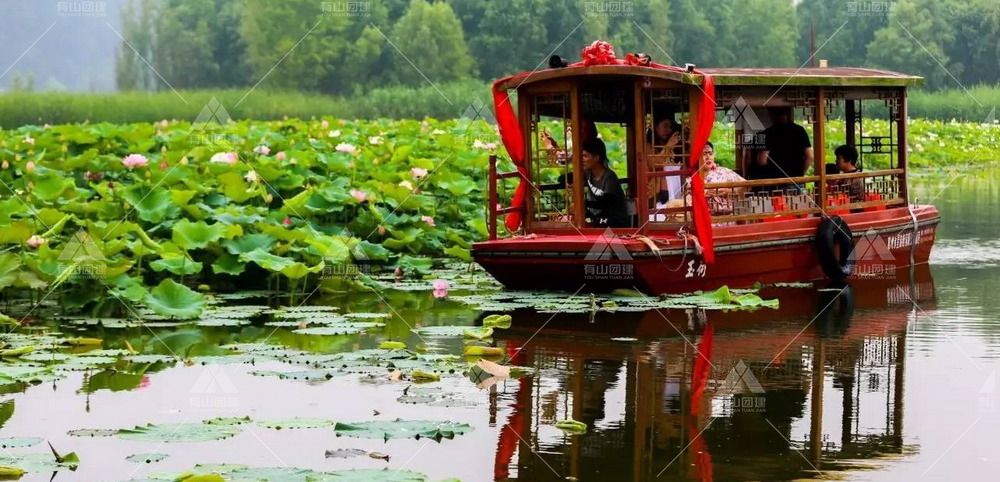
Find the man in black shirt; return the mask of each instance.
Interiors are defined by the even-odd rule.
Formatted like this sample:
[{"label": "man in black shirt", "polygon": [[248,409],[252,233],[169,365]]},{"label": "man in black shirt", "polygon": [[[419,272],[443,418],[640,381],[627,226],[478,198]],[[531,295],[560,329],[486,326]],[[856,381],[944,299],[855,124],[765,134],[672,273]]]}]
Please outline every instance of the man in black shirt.
[{"label": "man in black shirt", "polygon": [[773,124],[763,132],[765,149],[759,152],[756,160],[761,178],[770,178],[775,179],[804,176],[813,160],[813,155],[810,141],[805,129],[801,126],[792,122],[791,108],[769,108],[769,112]]},{"label": "man in black shirt", "polygon": [[586,216],[589,221],[589,225],[593,227],[626,227],[630,225],[625,194],[614,171],[610,168],[605,144],[599,138],[589,138],[582,144],[582,163],[586,172],[585,199]]}]

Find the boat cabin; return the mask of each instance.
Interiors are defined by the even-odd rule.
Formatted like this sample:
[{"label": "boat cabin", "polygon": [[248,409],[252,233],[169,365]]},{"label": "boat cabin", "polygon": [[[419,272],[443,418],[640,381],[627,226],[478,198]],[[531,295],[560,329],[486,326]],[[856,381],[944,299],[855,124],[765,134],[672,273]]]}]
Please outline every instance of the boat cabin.
[{"label": "boat cabin", "polygon": [[[617,234],[656,234],[691,226],[698,190],[706,202],[712,225],[743,225],[906,206],[906,88],[920,82],[919,77],[881,70],[842,67],[778,68],[682,68],[651,64],[625,65],[619,62],[608,65],[573,65],[517,74],[498,81],[493,88],[499,117],[506,101],[516,118],[516,132],[502,132],[509,152],[519,136],[524,158],[512,162],[490,158],[488,225],[490,239],[498,239],[498,220],[505,218],[508,234],[546,234],[603,232],[609,227],[588,215],[586,185],[581,146],[592,136],[605,140],[610,166],[625,193],[625,222],[610,228]],[[699,124],[708,115],[715,160],[740,176],[713,182],[703,152],[692,152]],[[810,152],[801,166],[777,162],[777,152],[804,147],[789,141],[789,129],[771,128],[784,122],[804,127]],[[857,150],[856,171],[844,173],[834,165],[834,150],[844,144]],[[692,176],[703,176],[703,186],[694,186]],[[498,173],[498,163],[510,171]]]}]

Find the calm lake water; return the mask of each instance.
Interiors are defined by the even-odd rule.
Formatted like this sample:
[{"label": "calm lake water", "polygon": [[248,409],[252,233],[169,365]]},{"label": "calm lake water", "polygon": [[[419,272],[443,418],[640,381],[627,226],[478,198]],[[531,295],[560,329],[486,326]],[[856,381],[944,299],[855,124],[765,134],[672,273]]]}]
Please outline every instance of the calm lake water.
[{"label": "calm lake water", "polygon": [[[849,480],[988,480],[1000,471],[1000,401],[996,379],[1000,361],[1000,236],[1000,170],[971,177],[938,176],[915,181],[919,201],[936,203],[943,217],[930,266],[887,279],[854,283],[842,293],[802,287],[766,288],[760,296],[780,299],[780,309],[727,312],[694,309],[606,313],[538,313],[522,309],[513,312],[513,327],[495,332],[493,339],[517,364],[534,368],[534,374],[481,389],[461,374],[416,387],[373,370],[336,376],[276,377],[297,368],[269,357],[204,358],[194,363],[138,363],[62,371],[57,379],[3,390],[1,437],[42,437],[63,453],[75,451],[82,461],[76,471],[60,470],[54,480],[107,481],[168,477],[208,462],[285,469],[269,480],[305,480],[290,468],[324,471],[365,468],[409,469],[435,480],[615,481],[844,479]],[[309,336],[254,321],[240,326],[64,329],[76,336],[100,336],[111,350],[141,345],[161,355],[184,346],[187,355],[210,354],[226,343],[264,343],[296,355],[358,352],[391,338],[438,353],[462,354],[463,338],[415,334],[410,326],[477,325],[485,314],[453,299],[434,299],[428,291],[385,291],[380,294],[310,300],[335,306],[342,312],[383,313],[385,326],[356,335]],[[467,422],[473,429],[452,439],[374,439],[338,437],[330,426],[281,430],[249,423],[235,436],[221,440],[170,443],[69,435],[71,429],[124,428],[151,423],[165,425],[238,415],[257,421],[297,417],[345,422],[404,419]],[[555,428],[555,422],[571,418],[588,424],[588,432],[576,436]],[[40,445],[3,449],[0,456],[49,451]],[[127,455],[165,454],[159,463],[130,462]],[[337,456],[337,449],[360,449],[381,456]],[[51,470],[28,473],[22,480],[49,481]],[[153,334],[170,348],[158,351]],[[695,357],[695,346],[710,356]],[[231,303],[262,303],[255,298]]]}]

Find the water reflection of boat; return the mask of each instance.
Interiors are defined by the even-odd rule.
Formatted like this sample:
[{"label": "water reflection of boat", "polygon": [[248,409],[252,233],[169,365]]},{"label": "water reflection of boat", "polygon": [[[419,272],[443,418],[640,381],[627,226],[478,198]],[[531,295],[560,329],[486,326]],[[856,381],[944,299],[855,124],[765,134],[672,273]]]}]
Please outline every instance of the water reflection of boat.
[{"label": "water reflection of boat", "polygon": [[[906,332],[916,302],[925,308],[934,304],[934,288],[928,269],[901,278],[858,284],[839,292],[802,290],[778,311],[693,313],[614,314],[614,323],[584,323],[566,314],[528,319],[523,314],[504,338],[517,363],[538,368],[537,375],[508,383],[496,396],[500,400],[513,398],[502,428],[495,461],[495,479],[554,480],[575,477],[581,480],[782,480],[800,478],[841,467],[841,461],[877,458],[913,449],[903,446],[903,386]],[[564,417],[584,421],[591,428],[586,435],[567,437],[550,425]],[[491,420],[498,417],[494,403]]]}]

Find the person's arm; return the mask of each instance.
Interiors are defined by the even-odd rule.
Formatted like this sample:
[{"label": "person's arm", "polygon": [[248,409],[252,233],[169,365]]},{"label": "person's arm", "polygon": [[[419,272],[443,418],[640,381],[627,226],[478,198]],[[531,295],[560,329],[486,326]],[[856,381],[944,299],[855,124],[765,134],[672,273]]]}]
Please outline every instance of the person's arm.
[{"label": "person's arm", "polygon": [[809,167],[813,164],[814,158],[813,151],[809,137],[807,132],[804,127],[799,126],[800,128],[800,132],[802,145],[804,149],[804,164],[803,175],[808,174]]},{"label": "person's arm", "polygon": [[814,156],[812,147],[806,147],[805,152],[805,163],[803,171],[804,175],[808,173],[809,167],[813,165],[814,161]]},{"label": "person's arm", "polygon": [[765,167],[768,163],[769,151],[765,149],[758,152],[756,158],[756,164],[761,167]]}]

